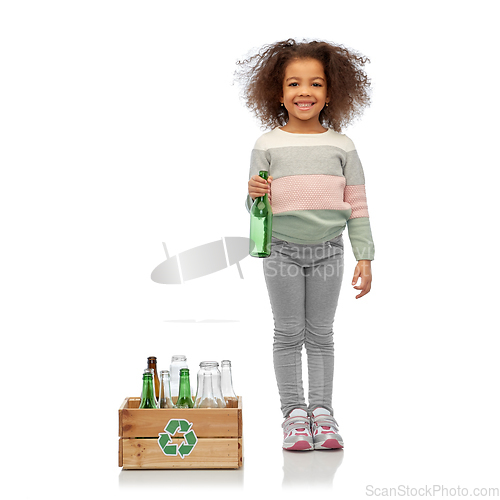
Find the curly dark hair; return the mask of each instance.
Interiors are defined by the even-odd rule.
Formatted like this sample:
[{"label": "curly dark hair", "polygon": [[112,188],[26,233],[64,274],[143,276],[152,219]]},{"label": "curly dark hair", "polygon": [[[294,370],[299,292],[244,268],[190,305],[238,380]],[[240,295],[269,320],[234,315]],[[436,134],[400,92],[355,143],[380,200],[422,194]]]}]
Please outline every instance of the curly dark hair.
[{"label": "curly dark hair", "polygon": [[327,128],[332,128],[338,132],[363,113],[364,109],[370,104],[370,81],[363,69],[364,63],[371,62],[368,58],[350,49],[325,41],[307,41],[297,42],[293,38],[264,46],[256,53],[243,60],[236,62],[239,67],[235,72],[235,78],[243,87],[242,97],[246,101],[246,105],[256,116],[264,128],[273,128],[286,125],[288,118],[288,112],[285,107],[281,106],[280,99],[283,94],[283,81],[287,65],[294,59],[315,59],[322,63],[327,81],[327,93],[330,97],[329,106],[324,108],[319,115],[319,122]]}]

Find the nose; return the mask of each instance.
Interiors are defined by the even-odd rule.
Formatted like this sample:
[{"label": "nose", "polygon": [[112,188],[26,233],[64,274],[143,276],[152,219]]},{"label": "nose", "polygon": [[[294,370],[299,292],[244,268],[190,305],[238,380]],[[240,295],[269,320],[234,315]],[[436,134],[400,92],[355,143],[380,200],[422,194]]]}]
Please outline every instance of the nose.
[{"label": "nose", "polygon": [[299,95],[304,96],[308,96],[310,95],[309,88],[308,86],[301,86],[301,88],[299,90]]}]

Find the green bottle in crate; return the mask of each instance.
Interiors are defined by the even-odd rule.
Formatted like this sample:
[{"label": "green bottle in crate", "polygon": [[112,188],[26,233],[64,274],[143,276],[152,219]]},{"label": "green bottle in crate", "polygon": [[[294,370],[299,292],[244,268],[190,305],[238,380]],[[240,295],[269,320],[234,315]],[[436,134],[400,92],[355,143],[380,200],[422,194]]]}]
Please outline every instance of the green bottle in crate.
[{"label": "green bottle in crate", "polygon": [[152,370],[146,370],[143,374],[143,386],[141,396],[141,400],[139,408],[144,409],[152,408],[154,409],[158,408],[156,402],[154,388],[153,379],[153,375]]},{"label": "green bottle in crate", "polygon": [[[262,197],[256,197],[250,211],[250,256],[254,257],[263,258],[269,257],[271,252],[272,234],[272,211],[267,194]],[[268,172],[263,170],[258,173],[260,177],[267,180],[268,176]]]},{"label": "green bottle in crate", "polygon": [[179,396],[176,404],[176,408],[193,408],[193,402],[191,394],[190,382],[189,375],[189,369],[183,367],[180,371]]}]

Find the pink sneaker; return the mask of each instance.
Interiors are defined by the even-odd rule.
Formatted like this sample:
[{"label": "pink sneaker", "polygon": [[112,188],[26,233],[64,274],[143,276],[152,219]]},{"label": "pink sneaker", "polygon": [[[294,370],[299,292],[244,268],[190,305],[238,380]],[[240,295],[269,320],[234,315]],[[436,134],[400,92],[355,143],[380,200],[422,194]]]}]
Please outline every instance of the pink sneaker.
[{"label": "pink sneaker", "polygon": [[285,420],[282,425],[284,434],[283,449],[294,451],[314,450],[313,440],[310,427],[310,419],[306,410],[300,409],[294,409]]},{"label": "pink sneaker", "polygon": [[339,449],[345,447],[342,438],[338,432],[338,425],[336,421],[329,411],[324,408],[316,408],[312,414],[312,431],[314,447],[316,449]]}]

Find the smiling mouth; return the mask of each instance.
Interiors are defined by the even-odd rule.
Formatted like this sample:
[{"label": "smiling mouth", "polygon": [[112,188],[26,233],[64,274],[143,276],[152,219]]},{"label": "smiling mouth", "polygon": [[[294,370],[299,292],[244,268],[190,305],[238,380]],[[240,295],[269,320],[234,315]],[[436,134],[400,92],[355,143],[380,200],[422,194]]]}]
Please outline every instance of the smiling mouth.
[{"label": "smiling mouth", "polygon": [[309,109],[316,103],[310,102],[298,102],[293,104],[299,108],[300,109]]}]

